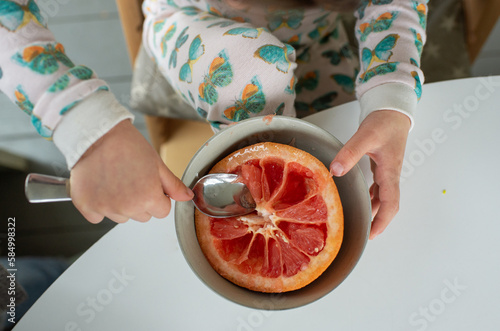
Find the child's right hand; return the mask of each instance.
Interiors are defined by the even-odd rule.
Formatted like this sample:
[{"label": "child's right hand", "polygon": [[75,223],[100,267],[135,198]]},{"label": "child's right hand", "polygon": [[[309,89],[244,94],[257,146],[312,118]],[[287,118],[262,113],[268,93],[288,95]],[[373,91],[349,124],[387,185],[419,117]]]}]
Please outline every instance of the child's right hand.
[{"label": "child's right hand", "polygon": [[165,165],[151,146],[135,128],[128,119],[117,125],[89,148],[73,168],[70,175],[71,194],[74,205],[90,223],[99,223],[105,216],[119,224],[131,219],[143,222],[148,221],[151,217],[162,218],[166,217],[170,211],[171,205],[170,198],[180,201],[187,201],[193,198],[193,192],[183,184]]},{"label": "child's right hand", "polygon": [[407,138],[411,123],[408,116],[399,112],[391,110],[379,110],[371,113],[364,120],[357,131],[338,153],[330,166],[331,173],[336,176],[341,176],[347,173],[366,153],[370,158],[374,182],[370,189],[372,204],[373,220],[369,239],[373,239],[378,235],[383,232],[399,210],[400,190],[399,186],[400,178]]}]

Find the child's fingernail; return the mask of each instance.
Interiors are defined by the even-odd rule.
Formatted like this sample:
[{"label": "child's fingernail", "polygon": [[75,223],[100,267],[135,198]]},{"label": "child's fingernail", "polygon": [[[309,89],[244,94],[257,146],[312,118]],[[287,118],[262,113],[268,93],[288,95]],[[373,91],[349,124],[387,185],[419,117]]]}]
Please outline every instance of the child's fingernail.
[{"label": "child's fingernail", "polygon": [[191,189],[187,188],[186,189],[186,193],[188,196],[189,197],[192,199],[194,197],[194,193]]},{"label": "child's fingernail", "polygon": [[344,167],[338,162],[333,162],[330,167],[330,171],[331,175],[336,176],[342,176],[344,169]]}]

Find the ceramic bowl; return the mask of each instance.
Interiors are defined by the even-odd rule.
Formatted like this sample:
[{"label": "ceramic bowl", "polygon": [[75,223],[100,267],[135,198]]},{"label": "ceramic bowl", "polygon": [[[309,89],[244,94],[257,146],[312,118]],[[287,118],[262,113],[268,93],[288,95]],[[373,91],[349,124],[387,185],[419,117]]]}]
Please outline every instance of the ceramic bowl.
[{"label": "ceramic bowl", "polygon": [[[371,224],[371,204],[367,184],[359,167],[355,166],[350,172],[340,178],[334,178],[343,204],[345,224],[343,243],[337,256],[328,269],[317,279],[302,289],[279,294],[270,294],[251,291],[231,283],[218,274],[211,266],[202,252],[197,240],[194,219],[194,206],[192,202],[175,202],[175,226],[180,247],[190,267],[203,283],[218,294],[234,302],[251,308],[273,310],[288,309],[302,306],[312,302],[328,294],[343,282],[353,269],[360,258],[367,242]],[[197,180],[204,175],[220,160],[234,151],[256,143],[268,141],[292,145],[311,154],[328,166],[342,146],[336,138],[326,131],[303,120],[282,116],[254,118],[242,121],[221,131],[205,143],[192,158],[183,175],[182,181],[191,188]]]}]

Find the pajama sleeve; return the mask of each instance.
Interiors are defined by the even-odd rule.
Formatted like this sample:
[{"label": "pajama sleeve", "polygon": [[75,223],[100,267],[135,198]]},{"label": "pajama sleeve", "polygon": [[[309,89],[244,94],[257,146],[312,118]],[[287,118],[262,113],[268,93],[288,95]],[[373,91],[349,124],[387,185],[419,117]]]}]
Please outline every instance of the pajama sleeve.
[{"label": "pajama sleeve", "polygon": [[104,81],[99,79],[91,69],[82,65],[76,65],[66,56],[64,48],[47,28],[45,18],[34,0],[5,0],[0,2],[0,73],[0,90],[8,96],[17,106],[31,117],[31,122],[42,137],[53,141],[66,158],[67,164],[70,170],[89,147],[119,122],[133,117],[126,109],[117,102]]},{"label": "pajama sleeve", "polygon": [[413,116],[419,99],[420,99],[424,77],[420,67],[421,52],[426,38],[425,34],[427,9],[426,0],[363,0],[355,13],[357,20],[355,30],[359,45],[359,52],[361,68],[358,75],[356,92],[361,106],[360,122],[373,111],[385,109],[398,111],[409,116],[413,127]]}]

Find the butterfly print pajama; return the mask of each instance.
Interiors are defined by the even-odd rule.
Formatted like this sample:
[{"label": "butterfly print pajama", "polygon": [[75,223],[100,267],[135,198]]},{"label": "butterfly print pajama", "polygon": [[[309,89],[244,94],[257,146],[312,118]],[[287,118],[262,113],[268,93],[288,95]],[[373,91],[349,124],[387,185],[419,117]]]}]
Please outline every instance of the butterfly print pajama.
[{"label": "butterfly print pajama", "polygon": [[[357,21],[355,31],[359,44],[359,53],[355,55],[349,46],[347,36],[337,13],[318,8],[273,10],[250,6],[251,2],[228,0],[145,0],[143,6],[145,16],[143,44],[173,88],[217,130],[229,124],[252,116],[274,114],[301,117],[358,98],[361,106],[361,120],[375,110],[390,109],[404,113],[412,119],[424,79],[419,67],[422,48],[425,42],[426,0],[362,0],[355,14]],[[29,115],[36,130],[44,137],[52,140],[65,157],[70,170],[90,146],[120,122],[134,117],[115,98],[104,81],[98,78],[91,68],[73,63],[47,27],[46,19],[35,0],[0,0],[0,90]]]},{"label": "butterfly print pajama", "polygon": [[391,109],[405,113],[411,118],[421,93],[422,73],[419,68],[420,56],[425,37],[426,1],[406,0],[382,0],[362,1],[355,14],[357,18],[356,33],[360,47],[359,55],[353,53],[338,13],[327,11],[319,8],[305,9],[271,10],[253,6],[233,8],[230,1],[208,0],[146,0],[142,6],[146,18],[142,43],[171,85],[201,116],[206,118],[215,129],[254,116],[273,114],[302,117],[358,98],[361,102],[363,120],[370,112],[381,109]]}]

